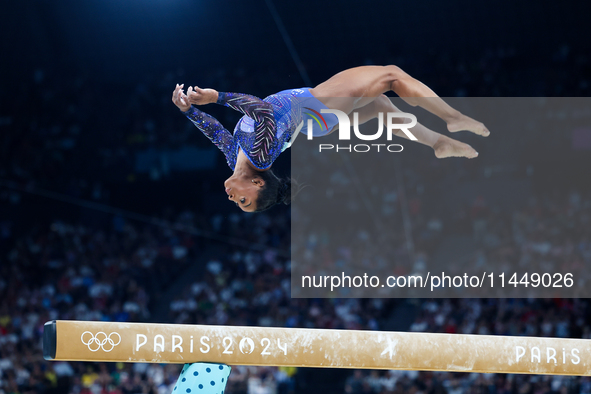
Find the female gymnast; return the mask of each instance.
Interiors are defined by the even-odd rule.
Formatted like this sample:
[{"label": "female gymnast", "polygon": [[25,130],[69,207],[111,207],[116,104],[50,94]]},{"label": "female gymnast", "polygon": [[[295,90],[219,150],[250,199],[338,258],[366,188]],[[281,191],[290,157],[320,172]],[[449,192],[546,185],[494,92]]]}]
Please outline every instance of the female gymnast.
[{"label": "female gymnast", "polygon": [[[358,123],[362,124],[377,117],[379,113],[401,112],[383,93],[392,90],[411,106],[420,106],[444,120],[450,132],[466,130],[482,136],[489,136],[489,131],[482,123],[464,115],[447,104],[429,88],[396,66],[363,66],[342,71],[316,87],[286,90],[270,96],[262,100],[251,95],[219,92],[215,90],[189,87],[185,95],[183,84],[176,86],[172,98],[173,103],[225,154],[229,166],[235,172],[224,183],[228,198],[244,211],[252,212],[265,210],[278,203],[290,204],[291,198],[291,179],[280,179],[270,169],[278,155],[289,146],[297,126],[311,114],[327,108],[341,110],[352,118],[354,110],[359,115]],[[410,130],[420,143],[432,147],[437,158],[454,157],[476,158],[478,154],[471,146],[435,132],[418,123]],[[214,118],[199,110],[194,105],[203,105],[215,103],[227,106],[244,114],[237,124],[233,135]],[[326,135],[338,129],[338,118],[332,114],[322,114],[326,121],[321,128],[314,127],[313,136]],[[409,138],[399,129],[396,135],[405,138]]]}]

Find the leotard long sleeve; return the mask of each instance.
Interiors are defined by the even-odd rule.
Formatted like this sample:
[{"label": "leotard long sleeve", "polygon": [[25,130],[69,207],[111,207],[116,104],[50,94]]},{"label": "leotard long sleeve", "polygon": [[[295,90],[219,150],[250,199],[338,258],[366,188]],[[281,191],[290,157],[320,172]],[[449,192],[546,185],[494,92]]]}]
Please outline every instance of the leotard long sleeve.
[{"label": "leotard long sleeve", "polygon": [[235,166],[238,151],[236,143],[232,134],[226,129],[213,117],[201,111],[192,105],[188,111],[183,112],[194,125],[224,153],[228,164],[233,169]]},{"label": "leotard long sleeve", "polygon": [[214,118],[193,106],[184,113],[224,154],[230,168],[234,169],[239,149],[242,149],[245,154],[254,166],[262,170],[268,169],[279,155],[287,146],[297,126],[301,121],[301,111],[297,111],[297,103],[292,95],[279,93],[268,97],[263,100],[251,95],[236,93],[219,92],[218,104],[226,106],[244,114],[237,124],[233,135],[227,130]]}]

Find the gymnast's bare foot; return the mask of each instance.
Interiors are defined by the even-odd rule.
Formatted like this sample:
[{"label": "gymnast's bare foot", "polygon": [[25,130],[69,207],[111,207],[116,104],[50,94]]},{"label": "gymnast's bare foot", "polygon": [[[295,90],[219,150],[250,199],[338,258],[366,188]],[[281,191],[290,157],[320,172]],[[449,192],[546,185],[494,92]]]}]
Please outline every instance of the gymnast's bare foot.
[{"label": "gymnast's bare foot", "polygon": [[475,151],[472,147],[467,144],[457,141],[445,136],[440,136],[436,143],[433,146],[436,158],[459,157],[474,158],[478,156],[478,152]]},{"label": "gymnast's bare foot", "polygon": [[447,127],[450,132],[456,132],[464,130],[469,131],[482,136],[486,137],[490,135],[490,132],[483,123],[477,121],[463,114],[460,114],[452,120],[448,122]]}]

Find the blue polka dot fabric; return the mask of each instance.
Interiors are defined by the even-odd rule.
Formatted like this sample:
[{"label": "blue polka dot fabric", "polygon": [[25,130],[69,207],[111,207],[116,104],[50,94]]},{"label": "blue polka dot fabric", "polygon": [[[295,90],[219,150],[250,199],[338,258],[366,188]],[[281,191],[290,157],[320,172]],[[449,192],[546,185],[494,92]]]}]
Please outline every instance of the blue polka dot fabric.
[{"label": "blue polka dot fabric", "polygon": [[184,366],[171,394],[184,394],[188,393],[199,394],[223,394],[225,390],[226,384],[231,371],[231,367],[223,364],[203,363],[192,363]]}]

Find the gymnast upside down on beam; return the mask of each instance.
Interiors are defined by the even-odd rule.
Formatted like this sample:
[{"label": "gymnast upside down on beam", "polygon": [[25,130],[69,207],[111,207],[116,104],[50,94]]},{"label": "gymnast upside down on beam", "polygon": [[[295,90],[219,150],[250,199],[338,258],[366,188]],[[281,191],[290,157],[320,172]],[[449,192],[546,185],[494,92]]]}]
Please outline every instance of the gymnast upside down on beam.
[{"label": "gymnast upside down on beam", "polygon": [[[401,112],[383,93],[392,90],[411,106],[420,106],[444,120],[450,132],[466,130],[482,136],[489,136],[489,131],[482,123],[462,114],[447,104],[428,87],[396,66],[365,66],[348,69],[337,74],[314,88],[289,89],[262,99],[246,94],[219,92],[213,89],[203,89],[196,87],[189,87],[185,95],[183,84],[177,85],[173,93],[172,101],[225,155],[229,166],[235,172],[224,183],[228,198],[244,211],[251,212],[263,211],[278,203],[290,204],[291,198],[291,179],[279,179],[270,169],[275,159],[288,147],[295,130],[305,116],[298,111],[292,111],[292,103],[295,97],[301,104],[300,108],[307,107],[319,112],[323,109],[337,109],[351,116],[354,110],[359,114],[359,125],[377,117],[379,113]],[[435,132],[418,123],[411,130],[417,142],[432,147],[437,158],[454,157],[476,158],[478,154],[471,146]],[[233,135],[214,118],[192,106],[216,103],[227,106],[244,114],[237,124]],[[320,130],[314,129],[314,136],[326,135],[338,129],[337,115],[328,115],[326,127]],[[396,135],[405,138],[409,138],[399,129]]]}]

